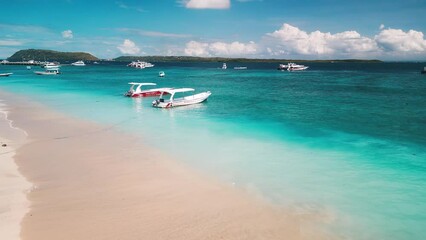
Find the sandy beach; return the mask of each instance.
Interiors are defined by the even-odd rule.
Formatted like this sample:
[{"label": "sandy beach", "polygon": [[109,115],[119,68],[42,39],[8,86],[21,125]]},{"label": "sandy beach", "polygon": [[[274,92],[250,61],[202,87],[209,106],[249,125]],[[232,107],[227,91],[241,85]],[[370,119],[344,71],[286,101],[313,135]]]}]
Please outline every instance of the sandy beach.
[{"label": "sandy beach", "polygon": [[[8,116],[15,125],[28,133],[28,141],[17,149],[15,156],[9,155],[8,163],[13,156],[22,174],[31,182],[33,189],[26,195],[30,203],[30,210],[22,220],[21,227],[21,240],[74,239],[260,239],[331,239],[331,237],[314,226],[321,221],[321,216],[301,215],[291,210],[278,208],[270,205],[239,189],[221,183],[209,178],[155,149],[145,146],[142,140],[111,127],[98,125],[70,117],[51,110],[39,104],[0,91],[0,97],[10,109]],[[5,222],[19,229],[18,223],[8,221],[1,217],[1,227],[6,227]],[[25,213],[25,204],[21,203],[20,214]],[[29,189],[31,185],[27,183],[18,189]],[[5,137],[2,130],[2,142]],[[2,178],[8,177],[2,172]]]}]

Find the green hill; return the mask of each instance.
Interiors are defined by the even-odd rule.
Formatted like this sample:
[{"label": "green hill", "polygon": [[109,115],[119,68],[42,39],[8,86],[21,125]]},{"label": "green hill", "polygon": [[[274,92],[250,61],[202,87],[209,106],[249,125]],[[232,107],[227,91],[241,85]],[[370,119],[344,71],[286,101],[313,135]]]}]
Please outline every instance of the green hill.
[{"label": "green hill", "polygon": [[98,61],[98,58],[88,53],[82,52],[62,52],[49,50],[33,49],[28,49],[26,50],[21,50],[15,53],[10,57],[7,60],[12,62],[33,60],[38,61],[51,61],[68,62],[81,60],[86,61]]},{"label": "green hill", "polygon": [[153,62],[275,62],[279,63],[290,62],[382,62],[379,60],[371,60],[351,59],[329,60],[305,60],[283,59],[261,59],[239,58],[234,58],[212,57],[202,57],[180,56],[121,56],[114,59],[114,61],[125,62],[129,62],[138,60],[142,61]]}]

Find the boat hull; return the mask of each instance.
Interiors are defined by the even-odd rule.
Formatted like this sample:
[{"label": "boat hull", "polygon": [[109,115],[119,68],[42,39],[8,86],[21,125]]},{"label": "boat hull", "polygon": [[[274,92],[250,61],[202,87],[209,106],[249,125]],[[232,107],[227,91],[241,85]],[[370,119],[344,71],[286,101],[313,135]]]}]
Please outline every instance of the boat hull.
[{"label": "boat hull", "polygon": [[209,92],[205,92],[190,96],[185,97],[180,100],[172,101],[174,102],[166,101],[156,100],[152,103],[153,107],[160,108],[170,108],[175,107],[184,106],[201,103],[207,100],[208,98],[211,94],[211,92],[207,91]]},{"label": "boat hull", "polygon": [[4,74],[0,74],[0,77],[8,77],[14,73],[2,73]]}]

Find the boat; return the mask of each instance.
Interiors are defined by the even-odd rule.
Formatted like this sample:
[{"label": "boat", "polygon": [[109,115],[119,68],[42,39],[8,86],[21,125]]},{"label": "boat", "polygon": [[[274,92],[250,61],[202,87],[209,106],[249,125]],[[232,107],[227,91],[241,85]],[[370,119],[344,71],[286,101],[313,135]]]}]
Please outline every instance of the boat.
[{"label": "boat", "polygon": [[95,62],[97,61],[93,62],[93,64],[97,64],[95,65],[99,64],[99,62]]},{"label": "boat", "polygon": [[81,60],[78,61],[73,63],[71,63],[71,65],[76,66],[86,66],[86,64]]},{"label": "boat", "polygon": [[26,66],[27,71],[28,70],[31,70],[31,66]]},{"label": "boat", "polygon": [[131,85],[130,89],[124,95],[128,97],[146,97],[157,96],[161,95],[162,91],[165,90],[170,90],[173,88],[160,88],[154,89],[142,90],[142,86],[150,86],[157,85],[154,83],[144,83],[130,82],[129,84]]},{"label": "boat", "polygon": [[424,67],[424,68],[421,72],[422,74],[426,74],[426,67]]},{"label": "boat", "polygon": [[0,77],[7,77],[13,74],[14,73],[0,73]]},{"label": "boat", "polygon": [[223,63],[222,68],[223,69],[227,69],[227,67],[226,63]]},{"label": "boat", "polygon": [[159,73],[159,77],[165,77],[165,72],[164,71],[160,71]]},{"label": "boat", "polygon": [[[192,92],[196,90],[192,88],[178,88],[180,89],[162,90],[162,91],[158,99],[152,102],[152,106],[154,107],[161,108],[169,108],[188,105],[197,104],[206,101],[209,96],[212,95],[210,91],[200,93],[193,95],[185,96],[177,98],[175,98],[175,94],[178,93]],[[170,94],[170,99],[166,100],[162,97],[167,94]]]},{"label": "boat", "polygon": [[281,63],[277,69],[279,70],[296,71],[306,70],[308,67],[309,66],[294,64],[296,63],[289,63],[286,65],[282,64]]},{"label": "boat", "polygon": [[50,68],[48,69],[44,70],[46,71],[35,71],[34,73],[38,75],[55,75],[60,74],[59,69],[60,68]]},{"label": "boat", "polygon": [[234,67],[235,70],[245,70],[248,68],[244,66],[240,66],[238,67]]},{"label": "boat", "polygon": [[42,68],[49,69],[56,69],[60,67],[59,63],[49,62],[45,63],[47,64],[42,65]]},{"label": "boat", "polygon": [[147,62],[136,60],[138,61],[134,61],[128,64],[127,66],[130,67],[138,68],[142,69],[152,67],[154,67],[154,64]]}]

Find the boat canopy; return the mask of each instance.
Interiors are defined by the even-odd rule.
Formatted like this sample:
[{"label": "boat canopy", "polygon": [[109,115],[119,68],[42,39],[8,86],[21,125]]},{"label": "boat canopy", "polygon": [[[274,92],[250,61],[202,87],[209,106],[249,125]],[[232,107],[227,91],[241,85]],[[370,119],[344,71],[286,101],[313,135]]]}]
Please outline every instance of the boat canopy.
[{"label": "boat canopy", "polygon": [[191,91],[195,91],[195,89],[191,88],[180,88],[176,89],[162,89],[161,92],[166,93],[172,94],[172,95],[176,93],[187,92]]},{"label": "boat canopy", "polygon": [[140,86],[149,85],[157,85],[154,83],[142,83],[134,82],[130,82],[127,84],[134,85],[142,85]]}]

